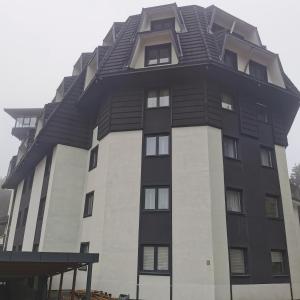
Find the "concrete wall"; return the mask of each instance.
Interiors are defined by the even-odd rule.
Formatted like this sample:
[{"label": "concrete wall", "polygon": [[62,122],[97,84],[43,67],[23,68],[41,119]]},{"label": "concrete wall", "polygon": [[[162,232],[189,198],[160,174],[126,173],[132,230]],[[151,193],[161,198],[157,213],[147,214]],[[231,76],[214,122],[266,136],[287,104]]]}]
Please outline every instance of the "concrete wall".
[{"label": "concrete wall", "polygon": [[186,299],[219,299],[225,300],[230,299],[228,249],[226,227],[226,217],[223,170],[223,163],[221,130],[205,126],[199,127],[172,128],[172,218],[173,226],[172,230],[173,238],[173,300]]},{"label": "concrete wall", "polygon": [[36,224],[39,206],[41,195],[43,181],[46,161],[46,158],[44,158],[38,164],[35,169],[30,199],[28,213],[25,230],[24,235],[23,246],[22,251],[32,251]]},{"label": "concrete wall", "polygon": [[[20,182],[17,188],[17,192],[14,205],[13,212],[12,216],[9,217],[12,218],[11,223],[8,240],[7,245],[7,250],[10,251],[12,250],[14,239],[15,234],[16,226],[18,215],[20,204],[21,197],[23,188],[24,181]],[[11,201],[13,199],[12,197]]]},{"label": "concrete wall", "polygon": [[275,151],[278,170],[279,179],[283,209],[285,224],[287,244],[292,287],[294,299],[300,299],[300,248],[299,223],[296,222],[292,199],[291,194],[288,172],[285,148],[281,146],[275,145]]},{"label": "concrete wall", "polygon": [[170,299],[170,277],[168,276],[156,276],[142,275],[140,276],[139,277],[139,287],[140,291],[139,294],[139,298],[145,300],[153,300],[151,299],[160,300],[166,300]]},{"label": "concrete wall", "polygon": [[87,163],[87,155],[89,151],[62,145],[57,145],[54,149],[47,196],[46,201],[44,217],[41,234],[40,245],[40,251],[78,252],[78,234],[80,226],[81,212],[81,206],[85,182]]},{"label": "concrete wall", "polygon": [[[93,289],[103,290],[117,296],[121,293],[129,294],[134,298],[136,291],[137,261],[138,253],[138,238],[139,216],[142,139],[142,131],[121,132],[111,133],[98,142],[96,137],[97,133],[95,129],[94,133],[93,146],[99,144],[98,157],[98,163],[96,168],[89,172],[87,177],[86,192],[94,191],[94,198],[93,213],[91,217],[82,219],[84,205],[81,206],[81,213],[82,225],[80,242],[90,242],[90,252],[96,252],[100,254],[100,263],[94,265],[92,285]],[[86,278],[86,272],[79,272],[77,283],[77,287],[84,287]]]},{"label": "concrete wall", "polygon": [[[258,284],[254,285],[232,285],[232,300],[252,300],[256,299],[263,300],[291,300],[290,284]],[[296,299],[298,298],[293,298]]]}]

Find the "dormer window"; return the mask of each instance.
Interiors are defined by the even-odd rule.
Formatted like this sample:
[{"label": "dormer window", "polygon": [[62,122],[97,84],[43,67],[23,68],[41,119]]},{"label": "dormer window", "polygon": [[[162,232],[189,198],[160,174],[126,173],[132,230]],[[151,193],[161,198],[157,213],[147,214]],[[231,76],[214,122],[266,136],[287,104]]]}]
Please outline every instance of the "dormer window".
[{"label": "dormer window", "polygon": [[155,31],[171,29],[174,30],[175,28],[175,18],[169,18],[167,19],[155,20],[151,22],[151,31]]},{"label": "dormer window", "polygon": [[161,44],[163,45],[147,46],[145,48],[145,66],[159,65],[166,64],[170,64],[171,62],[171,44]]},{"label": "dormer window", "polygon": [[237,70],[238,69],[237,54],[234,52],[229,50],[225,50],[224,56],[224,60],[223,58],[225,64],[233,69]]},{"label": "dormer window", "polygon": [[253,61],[250,61],[249,64],[249,71],[250,75],[254,77],[256,79],[262,81],[268,82],[267,67],[263,65]]}]

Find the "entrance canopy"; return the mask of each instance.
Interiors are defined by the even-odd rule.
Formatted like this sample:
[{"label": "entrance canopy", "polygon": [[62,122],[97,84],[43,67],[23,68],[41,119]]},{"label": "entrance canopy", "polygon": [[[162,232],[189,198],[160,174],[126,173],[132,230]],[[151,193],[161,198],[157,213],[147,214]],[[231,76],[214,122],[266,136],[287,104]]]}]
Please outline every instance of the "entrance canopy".
[{"label": "entrance canopy", "polygon": [[85,253],[69,253],[47,252],[14,252],[8,251],[6,252],[0,252],[0,281],[6,281],[12,279],[33,277],[34,276],[45,276],[49,277],[55,275],[67,272],[71,270],[77,269],[83,266],[90,265],[99,261],[99,254]]}]

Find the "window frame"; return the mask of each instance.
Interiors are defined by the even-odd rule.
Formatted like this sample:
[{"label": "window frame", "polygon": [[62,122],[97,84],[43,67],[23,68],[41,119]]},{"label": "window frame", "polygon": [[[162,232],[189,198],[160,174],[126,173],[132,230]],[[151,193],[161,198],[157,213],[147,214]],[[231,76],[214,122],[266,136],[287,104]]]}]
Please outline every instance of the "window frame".
[{"label": "window frame", "polygon": [[[236,105],[234,96],[231,94],[226,92],[222,92],[221,95],[221,106],[222,110],[234,113],[235,111],[236,113]],[[223,106],[223,97],[226,96],[230,96],[228,97],[232,99],[232,109],[227,108]]]},{"label": "window frame", "polygon": [[[151,67],[155,66],[172,64],[172,44],[170,43],[165,43],[163,44],[153,45],[145,46],[145,54],[144,63],[144,67]],[[162,49],[167,49],[169,54],[169,61],[167,62],[160,63],[159,60],[161,59],[159,55]],[[155,64],[149,64],[149,52],[153,49],[155,49],[156,50],[158,55],[157,54],[156,60],[157,58],[157,63]]]},{"label": "window frame", "polygon": [[[165,133],[160,133],[162,134],[152,135],[154,134],[149,135],[145,135],[144,142],[144,156],[148,158],[161,157],[165,157],[170,156],[171,148],[171,141],[170,139],[171,137],[169,133],[163,134]],[[165,137],[167,136],[168,138],[168,154],[159,154],[159,138],[161,137]],[[156,138],[155,143],[156,143],[155,148],[155,154],[147,154],[147,140],[148,138],[152,138],[154,137]]]},{"label": "window frame", "polygon": [[[275,169],[274,162],[274,152],[273,148],[267,146],[261,145],[260,146],[260,163],[261,167],[271,169]],[[267,151],[268,157],[268,158],[270,165],[264,165],[262,159],[262,151]]]},{"label": "window frame", "polygon": [[[226,187],[225,192],[225,198],[226,210],[227,214],[241,215],[245,215],[245,208],[243,198],[243,190],[238,188],[230,187]],[[238,192],[240,196],[240,204],[241,210],[240,212],[236,211],[228,210],[228,206],[227,199],[228,201],[227,194],[228,191]]]},{"label": "window frame", "polygon": [[[287,275],[287,271],[286,256],[286,250],[278,249],[271,249],[270,252],[271,270],[272,276],[283,276]],[[281,266],[282,264],[282,272],[278,273],[274,273],[273,270],[273,263],[274,263],[272,259],[272,252],[274,252],[281,253],[282,261]]]},{"label": "window frame", "polygon": [[[171,248],[169,244],[142,244],[140,250],[141,255],[140,256],[140,274],[150,274],[169,275],[171,272]],[[153,247],[154,249],[154,266],[153,270],[144,270],[144,247]],[[167,248],[168,250],[168,270],[158,270],[158,248],[161,248]]]},{"label": "window frame", "polygon": [[89,167],[89,171],[90,171],[96,168],[98,163],[98,151],[99,147],[97,144],[96,146],[92,148],[90,152]]},{"label": "window frame", "polygon": [[[269,82],[268,73],[268,69],[266,65],[264,65],[252,60],[250,60],[249,63],[249,75],[255,79],[259,81],[267,83]],[[258,78],[257,74],[257,70],[260,69],[259,72],[263,70],[265,74],[263,74],[265,78]]]},{"label": "window frame", "polygon": [[[278,220],[281,219],[280,206],[279,197],[275,195],[267,194],[266,194],[264,198],[265,204],[265,217],[268,219]],[[272,216],[267,214],[266,204],[267,200],[268,199],[272,199],[276,201],[277,216]]]},{"label": "window frame", "polygon": [[[228,49],[225,49],[223,58],[223,62],[225,65],[233,70],[238,71],[238,57],[237,53]],[[227,56],[228,54],[231,60],[234,56],[233,65],[226,63],[225,57]]]},{"label": "window frame", "polygon": [[[249,275],[248,255],[248,249],[245,247],[229,247],[229,260],[230,272],[231,276],[236,277],[241,276],[245,276]],[[238,273],[232,272],[231,256],[230,251],[231,250],[241,250],[243,252],[244,264],[244,268],[245,272],[243,273]]]},{"label": "window frame", "polygon": [[[145,94],[146,94],[146,102],[145,107],[147,110],[158,109],[163,109],[170,108],[171,104],[171,92],[170,88],[166,88],[162,87],[160,88],[158,88],[148,89]],[[166,106],[161,106],[160,94],[162,90],[168,90],[168,105]],[[148,103],[149,95],[150,92],[155,92],[156,94],[156,106],[152,107],[149,107]]]},{"label": "window frame", "polygon": [[[154,212],[170,212],[171,198],[170,186],[166,185],[161,185],[157,186],[144,186],[143,189],[143,202],[142,211],[145,212],[149,213]],[[167,188],[168,190],[168,208],[166,209],[160,209],[159,206],[159,189],[165,189]],[[146,190],[148,189],[154,189],[155,191],[155,205],[154,209],[147,209],[146,206]]]},{"label": "window frame", "polygon": [[[223,138],[222,143],[223,141],[223,154],[224,158],[235,161],[239,161],[241,160],[239,150],[239,139],[235,137],[224,135]],[[225,139],[234,141],[235,157],[226,156],[225,153]]]},{"label": "window frame", "polygon": [[[91,242],[81,242],[80,245],[79,253],[85,253],[89,253],[90,243]],[[81,266],[83,267],[79,267],[78,270],[81,271],[87,271],[87,266]],[[86,246],[87,244],[88,252],[84,252],[82,251],[82,247],[83,245]]]},{"label": "window frame", "polygon": [[[257,117],[257,121],[264,124],[268,124],[270,123],[268,110],[268,106],[264,104],[257,102],[256,105],[256,111]],[[265,111],[264,120],[260,119],[259,117],[260,113],[259,109],[264,109]]]},{"label": "window frame", "polygon": [[[91,217],[93,213],[94,196],[94,191],[90,191],[92,192],[86,193],[85,197],[84,208],[83,214],[83,218]],[[91,206],[91,209],[88,208]],[[93,198],[90,198],[91,197]]]}]

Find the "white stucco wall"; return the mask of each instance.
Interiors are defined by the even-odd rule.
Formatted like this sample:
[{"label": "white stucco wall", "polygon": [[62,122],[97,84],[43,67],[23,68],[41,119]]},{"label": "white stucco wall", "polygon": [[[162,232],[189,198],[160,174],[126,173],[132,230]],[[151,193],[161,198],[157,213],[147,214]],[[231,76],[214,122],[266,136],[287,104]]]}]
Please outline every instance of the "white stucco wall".
[{"label": "white stucco wall", "polygon": [[151,299],[160,300],[166,300],[170,299],[170,277],[168,276],[158,276],[144,275],[140,275],[139,278],[139,298],[145,300],[153,300]]},{"label": "white stucco wall", "polygon": [[20,204],[21,197],[23,188],[24,181],[23,181],[21,182],[20,182],[17,188],[17,192],[14,205],[13,213],[11,217],[11,223],[8,240],[7,245],[7,250],[10,251],[12,250],[14,238],[15,234],[16,226],[18,215]]},{"label": "white stucco wall", "polygon": [[221,130],[205,126],[198,127],[172,128],[172,220],[173,226],[172,230],[173,246],[173,300],[187,299],[192,300],[202,298],[208,300],[213,299],[230,300],[228,249],[226,227],[226,212],[225,205],[222,145]]},{"label": "white stucco wall", "polygon": [[35,169],[30,199],[28,212],[25,230],[24,235],[23,246],[22,251],[32,251],[37,218],[39,206],[41,195],[43,181],[46,161],[46,158],[43,158],[38,164]]},{"label": "white stucco wall", "polygon": [[41,232],[40,247],[40,251],[77,252],[78,238],[78,234],[80,226],[81,214],[81,204],[84,191],[88,154],[87,150],[61,145],[57,145],[54,149],[47,195],[43,223]]},{"label": "white stucco wall", "polygon": [[[258,284],[254,285],[248,284],[250,285],[232,285],[232,300],[252,300],[256,299],[263,300],[291,300],[290,284]],[[293,298],[296,299],[298,298]]]},{"label": "white stucco wall", "polygon": [[[142,149],[142,131],[119,132],[111,133],[98,142],[96,128],[94,132],[93,147],[99,144],[98,155],[98,162],[97,167],[89,172],[87,176],[86,193],[94,190],[94,201],[92,217],[82,218],[84,205],[82,202],[81,213],[82,224],[78,249],[80,242],[90,242],[90,252],[95,252],[100,254],[100,262],[93,267],[93,275],[92,288],[105,291],[117,296],[121,293],[130,294],[134,299],[136,291],[138,244],[139,210],[140,198],[141,157]],[[77,283],[77,288],[85,287],[86,272],[79,272]]]},{"label": "white stucco wall", "polygon": [[289,181],[288,171],[285,148],[281,146],[275,145],[275,151],[278,170],[279,179],[283,209],[285,224],[287,245],[292,286],[294,299],[300,299],[300,236],[298,235],[299,231],[299,223],[296,222],[291,193]]}]

